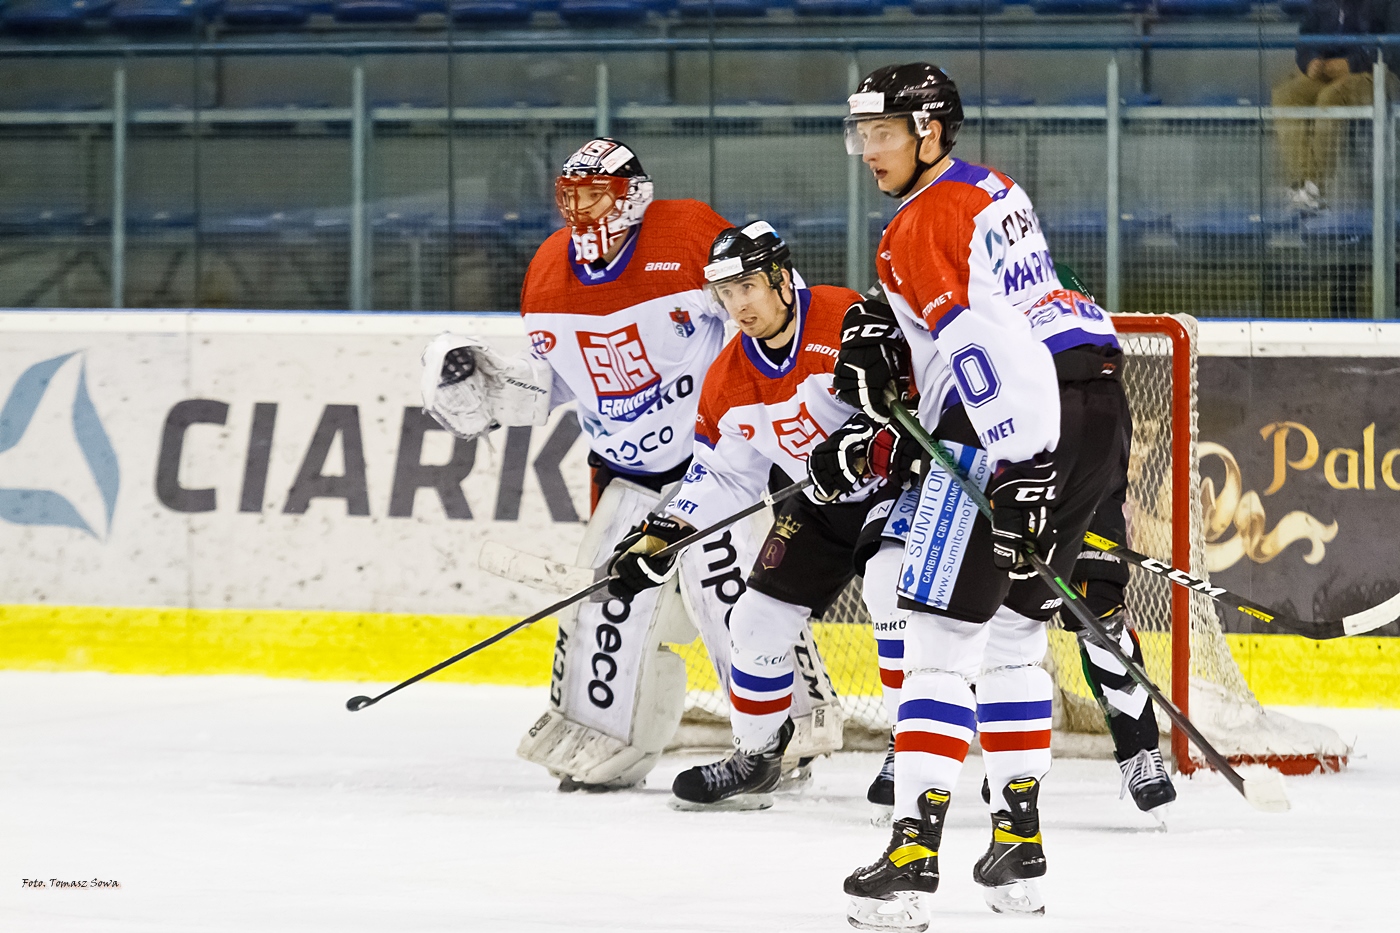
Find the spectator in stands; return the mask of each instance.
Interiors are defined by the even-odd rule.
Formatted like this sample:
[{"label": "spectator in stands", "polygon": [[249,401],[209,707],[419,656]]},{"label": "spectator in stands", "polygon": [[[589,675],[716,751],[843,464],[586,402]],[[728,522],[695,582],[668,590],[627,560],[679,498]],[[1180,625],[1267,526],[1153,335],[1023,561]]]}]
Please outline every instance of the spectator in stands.
[{"label": "spectator in stands", "polygon": [[[1311,44],[1298,46],[1296,56],[1299,73],[1273,88],[1272,101],[1276,107],[1371,105],[1374,93],[1372,67],[1376,59],[1376,49],[1347,44],[1332,46]],[[1278,129],[1293,204],[1307,212],[1323,208],[1322,190],[1334,172],[1339,151],[1342,120],[1281,120]],[[1342,35],[1400,33],[1400,0],[1312,0],[1300,29],[1300,35]],[[1394,101],[1400,93],[1400,82],[1387,70],[1387,98]]]}]

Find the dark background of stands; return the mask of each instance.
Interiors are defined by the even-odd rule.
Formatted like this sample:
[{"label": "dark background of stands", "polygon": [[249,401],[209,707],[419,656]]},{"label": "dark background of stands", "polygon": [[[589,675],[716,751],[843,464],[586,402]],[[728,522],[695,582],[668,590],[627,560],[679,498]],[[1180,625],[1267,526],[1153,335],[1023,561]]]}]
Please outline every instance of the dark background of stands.
[{"label": "dark background of stands", "polygon": [[[956,154],[1003,168],[1030,189],[1057,255],[1124,310],[1264,317],[1394,317],[1394,110],[1343,113],[1342,162],[1322,212],[1297,211],[1281,178],[1269,89],[1291,73],[1300,5],[1194,0],[1152,2],[916,0],[898,4],[844,0],[308,0],[0,0],[0,307],[204,307],[423,310],[512,310],[532,250],[559,223],[552,209],[553,176],[566,155],[601,128],[631,143],[657,182],[658,197],[703,197],[736,222],[763,215],[785,232],[808,279],[863,287],[871,281],[870,251],[893,208],[841,148],[839,119],[855,76],[893,60],[935,60],[957,79],[971,109]],[[1110,151],[1119,153],[1117,188],[1110,182]]]}]

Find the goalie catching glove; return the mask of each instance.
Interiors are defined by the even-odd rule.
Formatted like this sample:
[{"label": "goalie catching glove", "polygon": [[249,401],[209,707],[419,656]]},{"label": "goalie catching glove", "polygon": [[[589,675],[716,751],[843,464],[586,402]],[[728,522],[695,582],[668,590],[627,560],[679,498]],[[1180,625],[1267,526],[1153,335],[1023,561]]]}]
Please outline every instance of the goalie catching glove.
[{"label": "goalie catching glove", "polygon": [[1057,536],[1051,522],[1051,511],[1055,503],[1057,475],[1051,453],[1043,452],[1031,460],[1007,464],[999,468],[990,481],[987,494],[991,505],[993,562],[997,568],[1008,571],[1012,579],[1027,579],[1036,575],[1025,557],[1031,551],[1047,562],[1052,558]]},{"label": "goalie catching glove", "polygon": [[630,600],[643,590],[662,585],[672,573],[680,551],[674,551],[662,556],[652,556],[668,545],[680,540],[693,531],[689,526],[670,518],[652,516],[635,526],[618,544],[608,565],[608,574],[616,578],[609,583],[608,590],[613,597]]},{"label": "goalie catching glove", "polygon": [[892,308],[886,302],[868,298],[849,306],[843,319],[840,351],[833,375],[833,388],[838,399],[863,411],[880,424],[889,423],[891,416],[885,393],[892,381],[901,386],[907,381],[909,366],[908,347]]},{"label": "goalie catching glove", "polygon": [[527,357],[504,357],[475,337],[443,333],[433,340],[424,351],[421,386],[424,411],[455,436],[470,440],[503,426],[544,425],[549,415],[552,372],[547,363]]}]

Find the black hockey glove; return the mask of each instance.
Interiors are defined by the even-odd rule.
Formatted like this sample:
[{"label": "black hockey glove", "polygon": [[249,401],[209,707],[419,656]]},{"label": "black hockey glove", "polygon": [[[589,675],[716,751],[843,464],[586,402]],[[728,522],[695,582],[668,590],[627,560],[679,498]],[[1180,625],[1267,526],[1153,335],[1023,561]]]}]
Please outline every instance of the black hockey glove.
[{"label": "black hockey glove", "polygon": [[920,443],[909,435],[894,421],[881,428],[872,441],[869,468],[871,473],[903,488],[908,488],[914,483],[920,480],[926,471],[930,458]]},{"label": "black hockey glove", "polygon": [[867,415],[858,411],[843,425],[814,447],[807,461],[808,471],[817,498],[824,502],[833,502],[854,490],[866,476],[871,440],[876,435],[877,427]]},{"label": "black hockey glove", "polygon": [[902,387],[908,376],[909,366],[908,347],[892,308],[883,301],[868,298],[850,306],[843,319],[841,345],[834,371],[833,386],[838,399],[860,409],[882,424],[890,422],[890,411],[884,395],[892,380]]},{"label": "black hockey glove", "polygon": [[1013,580],[1028,579],[1036,574],[1024,557],[1030,549],[1047,562],[1051,559],[1057,538],[1051,520],[1051,511],[1055,504],[1057,489],[1057,475],[1051,453],[1043,452],[1031,460],[1005,465],[996,472],[989,483],[987,493],[992,506],[992,538],[993,560],[996,567],[1008,571]]},{"label": "black hockey glove", "polygon": [[669,577],[680,554],[676,551],[660,557],[651,556],[666,546],[681,539],[694,530],[688,526],[668,517],[649,517],[629,531],[617,545],[608,565],[608,573],[616,578],[609,582],[608,591],[612,596],[622,599],[630,599],[647,589],[662,585]]}]

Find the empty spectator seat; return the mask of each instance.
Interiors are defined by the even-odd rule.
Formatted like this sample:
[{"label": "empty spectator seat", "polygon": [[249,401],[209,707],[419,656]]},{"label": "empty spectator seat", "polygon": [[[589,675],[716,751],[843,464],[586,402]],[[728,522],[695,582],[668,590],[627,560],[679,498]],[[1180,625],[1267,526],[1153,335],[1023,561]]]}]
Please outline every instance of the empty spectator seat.
[{"label": "empty spectator seat", "polygon": [[222,10],[222,19],[226,25],[241,27],[295,27],[304,25],[309,19],[312,11],[309,5],[287,0],[233,0]]},{"label": "empty spectator seat", "polygon": [[517,25],[527,23],[532,18],[534,10],[528,0],[461,0],[452,4],[452,20],[457,23],[486,26],[497,25]]},{"label": "empty spectator seat", "polygon": [[909,5],[910,11],[917,15],[996,15],[1003,11],[1003,0],[910,0]]},{"label": "empty spectator seat", "polygon": [[818,16],[822,17],[841,16],[879,16],[883,11],[883,0],[795,0],[793,7],[795,14],[799,16]]},{"label": "empty spectator seat", "polygon": [[561,0],[557,10],[559,17],[570,25],[583,27],[632,25],[645,21],[648,13],[647,6],[638,0]]},{"label": "empty spectator seat", "polygon": [[1029,4],[1032,10],[1040,14],[1084,14],[1103,15],[1136,12],[1141,12],[1147,8],[1149,0],[1030,0]]},{"label": "empty spectator seat", "polygon": [[1163,16],[1239,17],[1248,15],[1252,8],[1252,0],[1157,0],[1157,12]]},{"label": "empty spectator seat", "polygon": [[83,29],[88,19],[105,13],[112,6],[112,0],[12,0],[0,15],[0,21],[10,32],[34,34],[74,32]]},{"label": "empty spectator seat", "polygon": [[344,0],[335,4],[333,15],[337,22],[348,24],[403,24],[415,22],[420,14],[415,0]]},{"label": "empty spectator seat", "polygon": [[212,19],[217,14],[219,3],[202,3],[197,0],[118,0],[109,11],[108,18],[112,26],[118,30],[143,32],[187,30],[193,28],[197,18],[206,21]]},{"label": "empty spectator seat", "polygon": [[679,0],[678,11],[682,17],[708,17],[713,9],[714,15],[719,18],[760,17],[767,15],[769,4],[766,0]]}]

